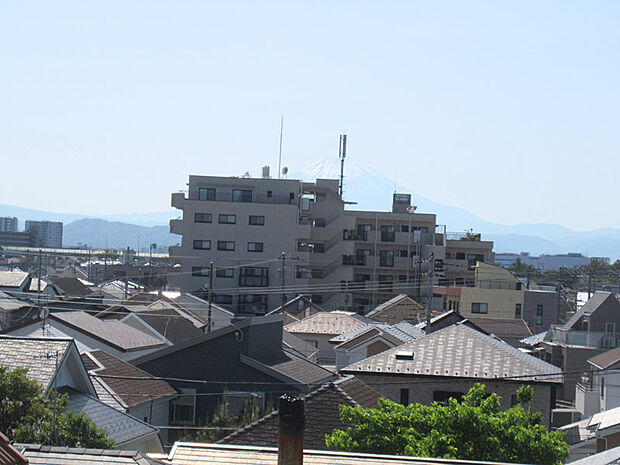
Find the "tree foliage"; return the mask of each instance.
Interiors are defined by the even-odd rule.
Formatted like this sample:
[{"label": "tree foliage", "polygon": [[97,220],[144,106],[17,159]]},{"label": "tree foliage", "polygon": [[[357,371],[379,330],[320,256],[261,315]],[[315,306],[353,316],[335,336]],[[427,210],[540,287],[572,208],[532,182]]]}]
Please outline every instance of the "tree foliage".
[{"label": "tree foliage", "polygon": [[569,449],[562,432],[548,430],[541,422],[541,414],[524,407],[533,399],[533,390],[530,386],[520,388],[517,395],[518,405],[504,411],[500,408],[500,397],[496,394],[486,395],[484,385],[476,384],[460,402],[451,398],[446,405],[433,404],[429,406],[419,404],[401,405],[386,399],[379,399],[379,409],[369,409],[341,406],[341,421],[354,425],[344,430],[336,430],[325,438],[328,449],[344,451],[457,459],[520,463],[559,465],[568,457]]},{"label": "tree foliage", "polygon": [[[45,395],[40,385],[26,376],[28,370],[20,368],[13,370],[0,366],[0,430],[10,438],[18,442],[35,443],[40,443],[50,442],[53,423],[53,401]],[[60,442],[66,446],[92,448],[114,448],[114,441],[108,438],[104,430],[97,428],[90,418],[82,413],[77,414],[67,409],[68,396],[51,392],[51,396],[57,395],[56,404],[56,427]]]}]

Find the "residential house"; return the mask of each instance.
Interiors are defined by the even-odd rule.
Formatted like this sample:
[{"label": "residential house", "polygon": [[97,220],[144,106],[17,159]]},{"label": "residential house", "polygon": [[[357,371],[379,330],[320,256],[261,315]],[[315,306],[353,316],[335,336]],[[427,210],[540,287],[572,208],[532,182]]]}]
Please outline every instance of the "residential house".
[{"label": "residential house", "polygon": [[25,321],[29,321],[37,317],[39,313],[38,309],[32,304],[23,300],[15,298],[8,294],[0,290],[0,330],[7,330]]},{"label": "residential house", "polygon": [[613,409],[620,406],[620,372],[617,371],[620,367],[620,347],[607,351],[588,359],[589,369],[577,382],[575,396],[575,408],[585,417],[589,417],[599,412]]},{"label": "residential house", "polygon": [[581,459],[585,454],[598,453],[615,448],[620,447],[620,406],[613,409],[597,413],[590,417],[570,425],[564,426],[559,429],[567,433],[566,438],[567,442],[571,445],[571,459]]},{"label": "residential house", "polygon": [[423,336],[425,333],[409,323],[402,321],[399,323],[392,325],[377,323],[372,323],[358,329],[330,339],[330,343],[334,345],[334,349],[336,352],[336,369],[339,370],[351,364],[382,352],[391,348],[414,340]]},{"label": "residential house", "polygon": [[475,280],[473,286],[452,288],[448,287],[437,287],[433,289],[436,304],[445,310],[456,310],[466,318],[479,317],[498,319],[509,319],[524,320],[534,332],[544,331],[552,324],[557,324],[559,317],[559,296],[557,292],[537,289],[527,289],[526,285],[504,268],[486,263],[478,262],[475,267]]},{"label": "residential house", "polygon": [[367,320],[354,313],[348,312],[335,311],[331,312],[321,312],[313,314],[307,318],[287,324],[284,328],[287,332],[292,333],[315,347],[319,350],[318,357],[319,363],[327,365],[335,365],[336,361],[336,354],[333,346],[329,341],[334,337],[360,328],[366,326]]},{"label": "residential house", "polygon": [[404,321],[414,322],[416,323],[426,319],[426,309],[406,294],[400,294],[382,303],[365,315],[377,322],[388,324],[392,325]]},{"label": "residential house", "polygon": [[289,322],[300,320],[308,317],[316,313],[327,311],[312,301],[310,297],[303,295],[299,295],[290,300],[282,306],[282,305],[267,313],[267,315],[280,314],[284,314],[293,317],[284,320]]},{"label": "residential house", "polygon": [[[303,397],[305,404],[305,410],[304,447],[316,450],[327,450],[325,436],[332,433],[334,429],[345,429],[351,425],[343,423],[340,419],[339,405],[368,408],[377,408],[377,403],[380,396],[377,392],[353,376],[349,376],[324,385]],[[231,444],[264,447],[277,447],[279,432],[279,412],[276,410],[253,423],[233,433],[218,441],[221,444]]]},{"label": "residential house", "polygon": [[27,290],[30,283],[29,273],[17,270],[15,271],[0,271],[0,290],[18,297]]},{"label": "residential house", "polygon": [[[620,334],[616,328],[620,328],[620,302],[611,292],[596,291],[592,296],[564,325],[552,325],[542,343],[543,350],[539,353],[545,360],[561,368],[564,372],[574,373],[589,370],[588,360],[601,353],[620,346]],[[571,402],[575,400],[575,390],[578,377],[567,377],[563,386],[558,392],[559,399],[563,399]]]},{"label": "residential house", "polygon": [[[457,310],[450,310],[437,315],[431,317],[430,324],[430,331],[431,333],[450,326],[466,319],[463,316],[459,314]],[[415,325],[416,328],[426,332],[427,322],[423,321]]]},{"label": "residential house", "polygon": [[307,393],[320,384],[333,378],[334,373],[305,359],[294,352],[283,348],[282,337],[282,316],[275,315],[267,317],[254,317],[217,329],[198,338],[161,349],[132,361],[133,365],[155,376],[167,377],[174,388],[184,395],[179,399],[173,401],[172,412],[172,423],[181,426],[204,425],[218,401],[228,394],[233,408],[234,401],[240,406],[246,396],[259,396],[264,406],[277,403],[278,396],[286,392]]},{"label": "residential house", "polygon": [[234,317],[235,316],[233,312],[226,308],[226,306],[215,301],[209,306],[208,301],[189,293],[181,293],[179,297],[175,299],[177,304],[187,311],[199,316],[203,321],[208,322],[209,315],[211,315],[211,330],[217,329],[230,324]]},{"label": "residential house", "polygon": [[0,365],[13,369],[26,368],[28,377],[37,381],[48,396],[53,389],[69,395],[68,408],[75,412],[84,412],[100,428],[104,429],[109,437],[115,441],[115,446],[120,449],[130,449],[154,452],[163,452],[157,429],[123,412],[114,409],[99,400],[96,390],[83,364],[74,341],[69,338],[58,338],[42,337],[36,338],[0,336]]},{"label": "residential house", "polygon": [[545,423],[549,424],[552,409],[555,405],[555,390],[564,381],[561,370],[548,363],[526,354],[498,339],[484,334],[463,324],[455,324],[409,343],[401,345],[353,364],[341,370],[341,374],[353,374],[384,396],[405,405],[414,402],[428,405],[434,401],[445,402],[450,397],[458,398],[467,392],[476,383],[485,383],[489,392],[494,392],[501,396],[501,405],[507,409],[516,402],[516,392],[523,383],[531,384],[535,392],[532,408],[542,413]]},{"label": "residential house", "polygon": [[491,318],[474,318],[472,317],[467,319],[484,332],[490,335],[493,335],[501,339],[515,347],[521,347],[522,345],[521,340],[533,335],[529,327],[524,320],[493,319]]},{"label": "residential house", "polygon": [[[81,354],[82,360],[100,400],[113,408],[122,411],[151,425],[168,426],[172,400],[178,398],[177,391],[165,381],[154,377],[146,372],[127,363],[101,350],[95,350]],[[168,430],[164,429],[159,432],[162,439],[166,443],[168,435]]]},{"label": "residential house", "polygon": [[64,337],[69,337],[75,339],[78,349],[83,352],[99,349],[103,350],[122,360],[130,360],[154,351],[166,346],[168,342],[161,337],[156,337],[118,320],[102,320],[84,312],[65,312],[63,313],[53,313],[44,321],[39,319],[20,327],[13,329],[6,334],[17,336],[37,336],[50,335]]}]

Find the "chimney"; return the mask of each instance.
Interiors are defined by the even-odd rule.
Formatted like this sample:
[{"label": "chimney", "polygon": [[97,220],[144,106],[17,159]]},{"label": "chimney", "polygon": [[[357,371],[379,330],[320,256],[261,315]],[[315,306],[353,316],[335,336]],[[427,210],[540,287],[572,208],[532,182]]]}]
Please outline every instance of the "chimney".
[{"label": "chimney", "polygon": [[303,465],[303,447],[305,415],[305,404],[303,399],[295,398],[284,394],[280,399],[278,410],[279,412],[279,430],[278,453],[278,465]]}]

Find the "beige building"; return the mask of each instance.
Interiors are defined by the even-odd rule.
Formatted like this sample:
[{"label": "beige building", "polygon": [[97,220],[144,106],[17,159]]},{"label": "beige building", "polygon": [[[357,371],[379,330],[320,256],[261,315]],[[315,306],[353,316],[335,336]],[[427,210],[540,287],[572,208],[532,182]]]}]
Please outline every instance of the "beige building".
[{"label": "beige building", "polygon": [[319,179],[314,183],[286,179],[189,176],[188,191],[172,193],[172,206],[182,210],[182,217],[170,222],[171,232],[182,236],[181,245],[170,247],[171,260],[180,265],[172,284],[181,290],[192,291],[208,288],[210,262],[214,263],[213,289],[215,303],[227,306],[240,313],[262,314],[303,293],[327,310],[338,309],[367,311],[401,293],[409,294],[421,304],[430,303],[432,284],[443,281],[460,283],[474,278],[472,262],[493,262],[492,242],[481,242],[479,235],[470,234],[455,240],[449,238],[443,226],[437,226],[435,214],[407,213],[412,197],[407,194],[394,194],[392,212],[348,210],[338,194],[338,179]]}]

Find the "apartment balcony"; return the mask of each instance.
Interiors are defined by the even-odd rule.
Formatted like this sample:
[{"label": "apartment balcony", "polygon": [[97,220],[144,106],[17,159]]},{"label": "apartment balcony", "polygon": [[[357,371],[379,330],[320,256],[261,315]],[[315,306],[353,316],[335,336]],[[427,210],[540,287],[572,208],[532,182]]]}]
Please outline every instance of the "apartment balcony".
[{"label": "apartment balcony", "polygon": [[174,192],[176,193],[172,193],[171,202],[171,206],[175,208],[182,209],[186,200],[184,192]]},{"label": "apartment balcony", "polygon": [[567,331],[560,327],[552,327],[552,341],[569,346],[576,346],[601,349],[612,349],[620,347],[620,333],[595,332],[581,331]]},{"label": "apartment balcony", "polygon": [[182,226],[183,224],[183,220],[181,219],[174,219],[170,220],[170,233],[174,234],[178,234],[182,235],[183,234],[183,230]]}]

